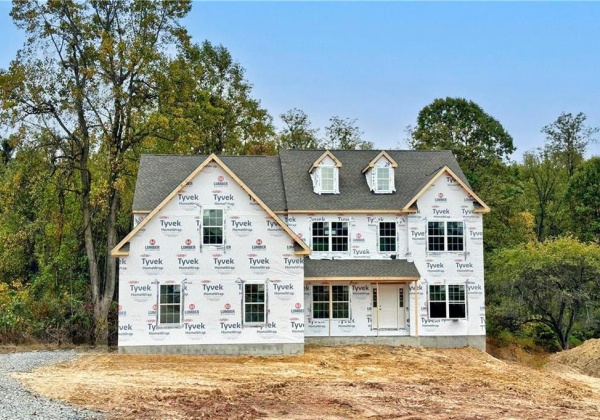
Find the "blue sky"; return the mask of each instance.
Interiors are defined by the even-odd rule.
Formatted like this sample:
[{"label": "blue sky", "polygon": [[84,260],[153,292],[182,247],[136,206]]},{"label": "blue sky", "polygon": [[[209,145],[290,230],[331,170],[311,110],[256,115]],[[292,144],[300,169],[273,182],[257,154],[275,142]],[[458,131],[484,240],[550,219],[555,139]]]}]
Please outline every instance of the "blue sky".
[{"label": "blue sky", "polygon": [[[519,159],[523,152],[543,145],[544,137],[540,132],[541,127],[555,120],[561,112],[585,112],[591,125],[600,127],[600,3],[544,2],[518,3],[460,2],[456,3],[358,2],[257,2],[194,2],[192,11],[184,23],[196,41],[208,40],[225,46],[246,70],[247,79],[254,85],[253,93],[279,124],[278,114],[295,107],[304,110],[321,133],[331,116],[357,118],[365,139],[373,141],[378,148],[396,148],[405,137],[404,130],[407,125],[414,125],[419,111],[438,97],[463,97],[475,101],[488,113],[500,121],[512,136],[518,149],[513,158]],[[2,2],[0,6],[0,25],[3,42],[0,52],[0,67],[6,68],[23,40],[9,18],[10,3]],[[600,155],[600,144],[590,146],[590,154]]]}]

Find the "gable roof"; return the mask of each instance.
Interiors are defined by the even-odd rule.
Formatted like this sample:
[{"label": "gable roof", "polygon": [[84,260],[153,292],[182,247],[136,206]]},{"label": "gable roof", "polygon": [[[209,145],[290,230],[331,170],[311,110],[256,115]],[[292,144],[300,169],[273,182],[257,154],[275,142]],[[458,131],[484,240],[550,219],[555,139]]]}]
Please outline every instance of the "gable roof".
[{"label": "gable roof", "polygon": [[371,168],[373,168],[377,162],[381,157],[385,157],[391,165],[391,167],[396,168],[397,168],[398,164],[396,163],[394,159],[392,159],[386,151],[382,150],[379,154],[372,159],[369,163],[362,171],[362,173],[368,172],[367,171]]},{"label": "gable roof", "polygon": [[[141,155],[132,208],[134,213],[149,213],[192,172],[210,156],[206,155],[182,156],[178,155]],[[223,156],[219,159],[238,176],[248,187],[257,194],[272,211],[282,211],[286,209],[286,203],[281,172],[281,165],[277,156]]]},{"label": "gable roof", "polygon": [[338,168],[342,167],[342,163],[328,150],[326,150],[311,166],[308,172],[310,173],[317,167],[318,167],[325,158],[328,157],[334,161],[336,167],[338,167]]},{"label": "gable roof", "polygon": [[479,213],[488,213],[490,209],[471,189],[468,185],[464,182],[449,168],[446,166],[440,169],[440,171],[431,178],[420,190],[403,209],[405,211],[410,211],[410,209],[416,202],[425,191],[441,176],[445,173],[449,175],[473,198],[475,206],[474,212]]},{"label": "gable roof", "polygon": [[319,150],[280,150],[279,155],[284,186],[287,211],[291,213],[334,212],[356,213],[375,212],[401,213],[406,206],[424,186],[444,167],[448,167],[464,185],[470,189],[468,182],[452,153],[448,151],[411,151],[389,150],[385,153],[398,164],[394,171],[394,182],[397,192],[390,194],[375,194],[371,192],[362,171],[364,167],[382,153],[377,150],[338,150],[332,151],[343,165],[339,170],[339,184],[340,194],[314,195],[312,181],[305,170],[324,153]]},{"label": "gable roof", "polygon": [[[223,156],[218,158],[275,213],[362,213],[369,212],[400,213],[412,211],[416,198],[446,170],[475,199],[476,211],[484,213],[490,210],[471,189],[466,178],[451,151],[349,150],[336,150],[332,152],[321,150],[281,150],[278,156]],[[133,212],[149,213],[209,156],[142,155],[140,163],[133,204]],[[340,194],[315,195],[311,178],[306,169],[325,156],[329,156],[328,152],[340,162],[339,175]],[[398,164],[394,171],[395,194],[372,194],[362,170],[384,154]]]},{"label": "gable roof", "polygon": [[206,158],[161,201],[118,245],[111,251],[111,256],[118,256],[127,255],[128,251],[124,250],[125,245],[166,205],[171,201],[171,199],[211,162],[215,162],[218,165],[252,197],[256,202],[275,222],[279,224],[282,228],[295,242],[302,249],[296,249],[295,253],[302,255],[309,255],[311,251],[309,247],[271,210],[238,176],[219,159],[216,155],[212,154]]}]

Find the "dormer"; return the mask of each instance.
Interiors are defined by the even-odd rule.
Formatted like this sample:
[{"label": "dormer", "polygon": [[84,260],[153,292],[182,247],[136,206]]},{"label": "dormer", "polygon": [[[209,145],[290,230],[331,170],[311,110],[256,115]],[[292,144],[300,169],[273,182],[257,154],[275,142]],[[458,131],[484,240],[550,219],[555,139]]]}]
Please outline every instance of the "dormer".
[{"label": "dormer", "polygon": [[313,184],[313,191],[318,194],[339,194],[339,169],[342,165],[340,161],[329,151],[325,151],[312,165],[309,171]]},{"label": "dormer", "polygon": [[394,170],[398,165],[385,151],[381,151],[375,158],[371,160],[367,166],[362,171],[365,175],[369,188],[373,193],[380,194],[390,194],[395,192],[395,185],[394,181],[395,177]]}]

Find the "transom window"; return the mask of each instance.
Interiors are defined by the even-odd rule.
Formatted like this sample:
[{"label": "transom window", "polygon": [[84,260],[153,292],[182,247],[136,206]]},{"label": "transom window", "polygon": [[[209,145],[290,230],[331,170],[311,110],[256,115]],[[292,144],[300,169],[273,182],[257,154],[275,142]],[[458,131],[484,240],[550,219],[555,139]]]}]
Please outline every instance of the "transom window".
[{"label": "transom window", "polygon": [[379,252],[396,252],[396,222],[379,222]]},{"label": "transom window", "polygon": [[429,285],[429,317],[438,319],[442,318],[455,319],[462,319],[466,318],[466,306],[465,285]]},{"label": "transom window", "polygon": [[463,222],[451,221],[432,221],[428,223],[428,251],[464,251],[464,229]]},{"label": "transom window", "polygon": [[390,183],[390,167],[376,167],[375,170],[376,177],[375,178],[375,192],[388,192],[391,190]]},{"label": "transom window", "polygon": [[345,319],[349,318],[349,286],[345,285],[331,285],[331,296],[330,293],[330,285],[313,285],[313,292],[312,296],[313,302],[312,306],[314,319],[330,319],[330,306],[331,308],[331,319]]},{"label": "transom window", "polygon": [[265,288],[264,284],[250,284],[246,283],[244,286],[244,319],[245,323],[251,323],[260,324],[265,323],[266,306],[265,299]]},{"label": "transom window", "polygon": [[321,174],[321,192],[328,193],[335,193],[335,172],[336,168],[332,166],[323,166],[320,168]]},{"label": "transom window", "polygon": [[180,323],[181,309],[181,289],[180,285],[160,285],[159,310],[159,324],[176,324]]},{"label": "transom window", "polygon": [[346,222],[313,222],[312,229],[312,237],[313,251],[321,251],[325,252],[329,251],[338,252],[347,252],[349,240],[348,223]]},{"label": "transom window", "polygon": [[202,243],[205,245],[219,245],[223,244],[223,209],[205,209],[203,212]]}]

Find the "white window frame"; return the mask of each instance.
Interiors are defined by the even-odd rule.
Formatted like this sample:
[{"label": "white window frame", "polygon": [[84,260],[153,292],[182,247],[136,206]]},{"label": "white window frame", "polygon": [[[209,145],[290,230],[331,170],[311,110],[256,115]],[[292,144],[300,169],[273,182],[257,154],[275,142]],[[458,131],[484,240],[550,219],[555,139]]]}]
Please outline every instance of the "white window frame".
[{"label": "white window frame", "polygon": [[[351,316],[350,286],[343,284],[330,284],[326,285],[312,285],[311,293],[312,309],[312,319],[349,320]],[[315,288],[323,288],[327,294],[327,300],[323,300],[315,301]],[[315,303],[326,304],[326,316],[320,316],[323,314],[316,314],[315,307]],[[339,317],[340,305],[346,305],[346,316]],[[334,294],[339,297],[340,290],[345,294],[346,300],[334,300]]]},{"label": "white window frame", "polygon": [[[429,220],[426,227],[427,237],[426,245],[429,252],[464,252],[466,248],[465,223],[459,220]],[[462,233],[461,235],[448,235],[449,230],[447,226],[451,223],[457,223],[461,225]],[[432,235],[429,225],[433,223],[441,223],[443,227],[444,233]],[[443,249],[431,249],[430,239],[434,237],[442,238],[442,243]],[[455,247],[459,242],[452,243],[448,240],[452,238],[461,238],[461,249],[448,249],[450,246]]]},{"label": "white window frame", "polygon": [[[374,175],[374,188],[373,188],[376,193],[392,193],[393,189],[392,179],[393,169],[390,165],[386,167],[373,167]],[[380,171],[387,171],[387,177],[382,177],[382,181],[387,178],[387,188],[380,188],[379,184],[380,176]]]},{"label": "white window frame", "polygon": [[[200,233],[201,239],[201,244],[204,246],[211,246],[220,247],[225,245],[225,214],[224,209],[216,208],[204,208],[200,211],[202,212],[201,217],[201,229]],[[221,228],[221,243],[215,243],[205,242],[205,238],[204,229],[208,228]],[[205,212],[209,212],[212,211],[221,211],[221,226],[215,225],[205,225]]]},{"label": "white window frame", "polygon": [[[245,282],[242,286],[243,295],[242,310],[244,325],[251,326],[256,326],[265,325],[267,322],[267,307],[268,303],[267,298],[267,288],[265,282]],[[263,321],[247,321],[246,316],[249,312],[247,307],[252,305],[262,305],[263,309]],[[248,301],[246,287],[248,286],[258,286],[258,288],[262,287],[262,302],[258,301]],[[253,312],[259,314],[261,312]]]},{"label": "white window frame", "polygon": [[[182,316],[181,311],[182,307],[183,289],[182,285],[178,284],[158,284],[159,289],[158,294],[159,294],[158,305],[157,309],[158,313],[157,317],[159,325],[180,325],[182,321]],[[163,307],[170,307],[168,306],[178,307],[178,312],[174,312],[174,311],[169,314],[173,316],[177,313],[178,318],[177,320],[173,319],[174,322],[163,322]],[[166,292],[164,295],[165,299],[163,299],[163,288],[167,288],[170,287],[177,288],[178,296],[175,300],[175,294]],[[169,295],[173,297],[172,299],[169,299]],[[165,315],[169,315],[167,312]]]},{"label": "white window frame", "polygon": [[[336,194],[338,191],[338,171],[336,166],[328,165],[323,165],[319,167],[320,174],[320,192],[323,194]],[[331,170],[331,189],[326,189],[324,181],[325,178],[324,173],[325,170]]]},{"label": "white window frame", "polygon": [[[430,319],[467,319],[468,312],[467,311],[467,292],[465,284],[460,284],[450,283],[452,284],[434,285],[428,285],[428,315]],[[443,306],[445,314],[444,316],[434,316],[433,313],[432,304],[443,304],[445,305]],[[463,306],[464,316],[451,316],[451,306]],[[432,299],[432,288],[438,288],[443,294],[443,298]],[[461,288],[462,290],[462,299],[457,299],[457,297],[461,297]]]},{"label": "white window frame", "polygon": [[[378,249],[379,253],[389,253],[393,254],[397,253],[398,248],[397,233],[397,222],[393,221],[385,221],[379,222],[377,231],[378,237]],[[394,227],[394,232],[393,236],[384,236],[381,234],[382,224],[392,224]],[[382,250],[382,238],[387,238],[385,239],[392,238],[393,242],[394,250]]]},{"label": "white window frame", "polygon": [[[311,237],[312,251],[317,252],[324,252],[346,253],[350,252],[350,237],[349,222],[321,221],[316,221],[311,223]],[[334,241],[333,240],[339,238],[346,238],[346,250],[333,250]],[[315,250],[315,238],[327,238],[327,250]],[[346,235],[334,235],[334,229],[331,225],[340,223],[341,227],[337,229],[346,229]],[[324,232],[327,232],[322,235],[315,235],[315,224],[322,224]]]}]

